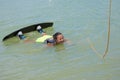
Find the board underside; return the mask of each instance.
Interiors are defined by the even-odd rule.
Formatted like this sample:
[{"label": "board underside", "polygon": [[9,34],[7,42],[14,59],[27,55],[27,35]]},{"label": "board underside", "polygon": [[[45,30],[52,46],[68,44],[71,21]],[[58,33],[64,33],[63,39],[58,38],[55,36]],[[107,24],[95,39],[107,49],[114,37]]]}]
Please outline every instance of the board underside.
[{"label": "board underside", "polygon": [[39,24],[42,28],[43,29],[48,27],[52,27],[53,23],[54,22],[48,22],[44,23],[40,23],[28,26],[17,30],[9,34],[3,38],[3,42],[4,41],[8,39],[16,36],[19,31],[22,31],[24,33],[22,34],[27,33],[37,30],[36,29],[38,25],[39,27]]}]

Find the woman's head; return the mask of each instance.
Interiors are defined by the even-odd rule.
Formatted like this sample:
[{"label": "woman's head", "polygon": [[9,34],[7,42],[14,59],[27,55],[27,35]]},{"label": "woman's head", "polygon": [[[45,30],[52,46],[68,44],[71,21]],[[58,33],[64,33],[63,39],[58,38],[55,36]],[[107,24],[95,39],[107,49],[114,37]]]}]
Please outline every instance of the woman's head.
[{"label": "woman's head", "polygon": [[57,32],[53,35],[53,38],[57,44],[65,42],[64,41],[64,36],[61,34],[63,33]]}]

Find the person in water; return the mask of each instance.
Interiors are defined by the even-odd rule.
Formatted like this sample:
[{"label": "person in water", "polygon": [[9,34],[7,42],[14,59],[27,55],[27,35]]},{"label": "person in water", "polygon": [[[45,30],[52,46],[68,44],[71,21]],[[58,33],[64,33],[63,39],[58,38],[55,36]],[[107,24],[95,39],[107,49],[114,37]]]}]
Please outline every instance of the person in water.
[{"label": "person in water", "polygon": [[[36,28],[38,32],[43,36],[41,37],[36,39],[36,42],[43,42],[48,44],[49,45],[54,45],[62,43],[66,41],[66,39],[64,39],[64,37],[62,33],[58,32],[57,32],[52,36],[46,34],[43,30],[40,25],[38,26],[36,27],[38,28]],[[17,35],[18,35],[21,40],[23,40],[27,37],[26,36],[25,37],[21,31],[19,31]]]}]

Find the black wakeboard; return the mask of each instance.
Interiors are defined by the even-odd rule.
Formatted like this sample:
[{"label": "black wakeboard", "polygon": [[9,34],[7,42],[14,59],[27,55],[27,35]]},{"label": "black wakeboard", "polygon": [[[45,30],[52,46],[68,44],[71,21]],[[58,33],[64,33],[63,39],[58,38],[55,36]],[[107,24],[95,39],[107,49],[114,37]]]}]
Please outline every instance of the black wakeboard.
[{"label": "black wakeboard", "polygon": [[16,36],[19,31],[22,31],[24,33],[22,34],[27,33],[37,30],[36,29],[39,24],[42,28],[43,29],[48,27],[52,27],[53,23],[54,22],[47,22],[45,23],[40,23],[28,26],[15,31],[11,33],[4,37],[2,41],[4,41],[8,39]]}]

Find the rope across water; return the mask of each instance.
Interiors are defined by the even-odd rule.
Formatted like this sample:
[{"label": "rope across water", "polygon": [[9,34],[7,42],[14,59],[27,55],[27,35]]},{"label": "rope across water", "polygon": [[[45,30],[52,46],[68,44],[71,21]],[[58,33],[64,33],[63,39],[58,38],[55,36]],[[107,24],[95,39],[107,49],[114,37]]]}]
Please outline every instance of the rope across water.
[{"label": "rope across water", "polygon": [[103,58],[107,55],[109,47],[110,39],[110,27],[111,15],[111,10],[112,4],[112,0],[110,0],[109,5],[109,10],[108,23],[108,36],[107,40],[106,49],[104,53]]},{"label": "rope across water", "polygon": [[[108,19],[108,31],[107,42],[105,51],[103,55],[103,57],[104,59],[106,55],[107,55],[109,47],[110,41],[110,29],[111,17],[111,12],[112,4],[112,0],[109,0],[109,10],[108,14],[109,12]],[[87,40],[90,45],[90,46],[95,53],[100,57],[102,57],[98,51],[96,49],[91,42],[89,38]]]}]

